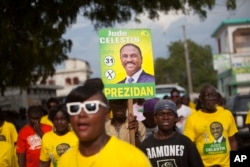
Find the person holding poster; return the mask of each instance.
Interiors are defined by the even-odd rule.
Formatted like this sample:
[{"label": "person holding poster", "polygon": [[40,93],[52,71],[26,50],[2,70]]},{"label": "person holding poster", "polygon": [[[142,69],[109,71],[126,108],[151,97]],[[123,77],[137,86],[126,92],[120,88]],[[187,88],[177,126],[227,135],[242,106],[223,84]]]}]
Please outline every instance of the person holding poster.
[{"label": "person holding poster", "polygon": [[132,128],[133,129],[135,133],[135,144],[136,146],[145,139],[146,135],[146,129],[142,122],[136,120],[136,116],[132,115],[128,113],[128,99],[112,99],[114,100],[109,100],[109,105],[111,112],[112,110],[113,118],[107,121],[106,122],[105,127],[108,135],[115,136],[120,139],[129,143],[130,143],[130,137],[129,132]]},{"label": "person holding poster", "polygon": [[118,83],[138,83],[151,82],[155,82],[155,79],[153,75],[147,73],[141,68],[143,60],[142,53],[141,55],[141,50],[137,45],[130,43],[126,43],[128,44],[123,45],[120,50],[120,59],[123,66],[126,72],[126,78],[125,78]]}]

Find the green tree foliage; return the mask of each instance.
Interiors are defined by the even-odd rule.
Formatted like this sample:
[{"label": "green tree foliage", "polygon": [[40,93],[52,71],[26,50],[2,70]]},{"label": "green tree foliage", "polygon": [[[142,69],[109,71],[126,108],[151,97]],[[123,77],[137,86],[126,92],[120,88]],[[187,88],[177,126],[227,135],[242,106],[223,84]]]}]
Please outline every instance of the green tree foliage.
[{"label": "green tree foliage", "polygon": [[[137,16],[141,14],[146,14],[150,19],[154,20],[159,18],[159,12],[162,12],[166,14],[171,10],[177,10],[181,11],[185,14],[197,14],[202,19],[206,18],[206,14],[207,9],[211,9],[215,6],[216,2],[222,0],[161,0],[144,0],[142,1],[128,0],[85,0],[84,1],[83,7],[80,13],[84,16],[90,19],[93,23],[95,28],[111,26],[115,25],[117,23],[123,23],[132,20],[139,22],[141,22]],[[235,0],[226,0],[225,4],[229,10],[236,8],[236,4]]]},{"label": "green tree foliage", "polygon": [[[145,0],[141,1],[129,0],[42,0],[0,0],[0,7],[0,89],[2,93],[6,87],[15,87],[24,88],[37,81],[37,78],[42,77],[42,83],[50,75],[54,73],[56,64],[59,64],[67,58],[67,55],[70,51],[72,44],[71,40],[63,39],[62,36],[68,27],[76,21],[77,14],[80,14],[92,21],[94,27],[97,29],[101,27],[111,27],[118,23],[124,23],[131,20],[139,21],[138,15],[145,14],[151,19],[157,19],[159,16],[159,12],[165,12],[166,14],[171,10],[180,10],[186,13],[191,10],[202,18],[206,18],[206,9],[212,9],[216,2],[216,0],[166,0]],[[226,5],[228,9],[235,9],[236,5],[235,0],[227,0]]]},{"label": "green tree foliage", "polygon": [[[155,75],[157,84],[173,83],[177,83],[184,87],[188,90],[188,83],[185,56],[184,45],[182,41],[175,41],[170,44],[168,49],[170,54],[167,59],[159,58],[155,60]],[[189,61],[191,70],[192,82],[193,90],[198,93],[201,87],[201,86],[208,83],[216,86],[217,80],[217,74],[213,67],[212,50],[210,46],[201,46],[190,40],[188,40],[189,57]]]},{"label": "green tree foliage", "polygon": [[38,77],[42,77],[42,82],[44,82],[46,78],[54,73],[55,69],[54,65],[59,64],[68,57],[66,53],[70,51],[72,44],[70,40],[63,39],[62,36],[65,32],[67,27],[71,25],[75,20],[79,10],[80,2],[74,3],[74,1],[57,1],[19,0],[12,0],[8,1],[4,0],[0,2],[0,7],[1,11],[0,16],[1,23],[0,30],[0,88],[2,93],[7,86],[24,88],[36,81]]}]

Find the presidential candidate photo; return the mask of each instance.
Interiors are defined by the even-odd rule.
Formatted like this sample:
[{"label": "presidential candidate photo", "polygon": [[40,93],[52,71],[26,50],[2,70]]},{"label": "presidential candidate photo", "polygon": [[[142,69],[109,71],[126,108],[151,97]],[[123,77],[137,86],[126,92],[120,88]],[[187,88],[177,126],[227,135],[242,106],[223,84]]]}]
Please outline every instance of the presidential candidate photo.
[{"label": "presidential candidate photo", "polygon": [[141,50],[137,45],[131,43],[127,43],[120,48],[120,57],[121,63],[126,72],[126,77],[118,83],[138,83],[151,82],[155,82],[155,80],[154,76],[146,72],[142,69],[143,58]]}]

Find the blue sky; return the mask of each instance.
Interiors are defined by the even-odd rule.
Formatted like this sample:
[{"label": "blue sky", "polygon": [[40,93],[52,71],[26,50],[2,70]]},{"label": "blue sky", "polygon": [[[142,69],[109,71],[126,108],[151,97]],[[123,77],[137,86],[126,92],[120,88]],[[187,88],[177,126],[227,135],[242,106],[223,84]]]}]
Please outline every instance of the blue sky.
[{"label": "blue sky", "polygon": [[[154,21],[150,20],[145,16],[140,17],[142,23],[139,24],[132,21],[125,24],[119,24],[112,28],[147,28],[151,29],[152,37],[153,53],[154,59],[161,57],[167,57],[168,53],[167,46],[173,42],[179,40],[183,40],[183,35],[182,26],[184,25],[186,28],[186,32],[187,38],[192,40],[201,45],[209,45],[213,48],[213,53],[217,53],[216,43],[215,39],[211,37],[211,35],[215,29],[219,26],[222,21],[227,19],[244,18],[250,18],[250,14],[249,10],[250,6],[250,0],[237,0],[237,9],[233,11],[227,11],[227,10],[223,3],[218,3],[212,11],[208,11],[206,20],[202,20],[197,16],[192,14],[185,16],[181,14],[177,15],[175,12],[171,12],[167,15],[161,14],[160,19]],[[73,43],[72,51],[68,54],[70,58],[76,58],[84,60],[89,62],[92,69],[93,73],[91,77],[100,77],[99,45],[98,42],[98,33],[94,30],[93,26],[90,21],[86,19],[79,15],[76,23],[71,26],[67,31],[63,37],[66,39],[71,39]]]}]

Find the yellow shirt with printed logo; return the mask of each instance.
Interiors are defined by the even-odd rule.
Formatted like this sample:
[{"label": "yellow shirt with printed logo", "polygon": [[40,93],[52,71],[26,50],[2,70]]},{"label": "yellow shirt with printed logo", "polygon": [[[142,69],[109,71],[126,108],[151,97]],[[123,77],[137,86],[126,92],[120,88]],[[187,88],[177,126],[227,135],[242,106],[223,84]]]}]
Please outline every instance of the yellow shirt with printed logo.
[{"label": "yellow shirt with printed logo", "polygon": [[[214,113],[205,113],[200,110],[196,112],[191,114],[187,119],[184,129],[184,135],[188,136],[195,144],[200,154],[204,164],[206,167],[216,165],[223,167],[229,167],[230,163],[229,154],[230,156],[230,146],[228,138],[234,135],[238,132],[232,113],[230,111],[226,110],[221,107],[217,107],[217,111]],[[221,143],[215,143],[214,140],[215,140],[210,128],[210,124],[217,122],[221,124],[223,128],[222,136],[225,138]]]},{"label": "yellow shirt with printed logo", "polygon": [[50,167],[56,167],[57,162],[62,154],[69,149],[78,145],[78,139],[73,131],[69,131],[67,134],[60,136],[55,133],[56,132],[51,131],[44,134],[44,136],[42,138],[42,143],[40,155],[40,160],[45,161],[51,161],[51,163]]}]

